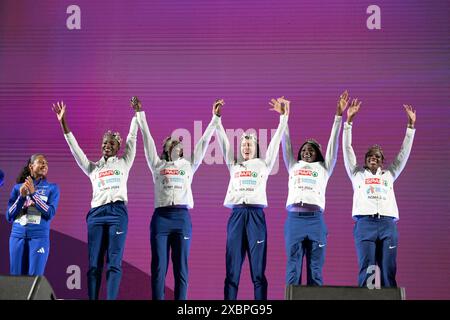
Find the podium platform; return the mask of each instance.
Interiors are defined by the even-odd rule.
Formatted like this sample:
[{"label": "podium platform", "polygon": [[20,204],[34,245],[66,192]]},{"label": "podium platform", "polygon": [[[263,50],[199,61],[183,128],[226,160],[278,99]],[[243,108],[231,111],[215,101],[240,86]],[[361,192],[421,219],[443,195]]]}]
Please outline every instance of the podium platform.
[{"label": "podium platform", "polygon": [[370,289],[362,287],[340,286],[313,286],[291,285],[287,285],[285,291],[285,299],[288,300],[406,300],[405,288],[390,288]]}]

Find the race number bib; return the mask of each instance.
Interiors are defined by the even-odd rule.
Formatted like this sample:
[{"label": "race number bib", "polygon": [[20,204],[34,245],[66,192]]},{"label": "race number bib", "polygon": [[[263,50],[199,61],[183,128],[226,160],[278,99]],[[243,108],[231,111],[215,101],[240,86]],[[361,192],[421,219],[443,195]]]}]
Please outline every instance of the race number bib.
[{"label": "race number bib", "polygon": [[14,221],[16,222],[23,226],[29,224],[40,224],[41,220],[41,214],[35,207],[31,206],[32,207],[28,207],[27,214],[21,216]]}]

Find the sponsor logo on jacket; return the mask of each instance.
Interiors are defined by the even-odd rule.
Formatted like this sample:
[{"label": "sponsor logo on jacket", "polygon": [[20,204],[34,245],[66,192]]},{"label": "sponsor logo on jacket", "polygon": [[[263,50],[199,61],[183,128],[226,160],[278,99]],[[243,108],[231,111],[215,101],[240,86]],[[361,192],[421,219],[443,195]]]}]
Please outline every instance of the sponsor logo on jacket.
[{"label": "sponsor logo on jacket", "polygon": [[317,177],[318,175],[319,174],[315,171],[307,169],[299,169],[294,171],[294,176],[308,176]]},{"label": "sponsor logo on jacket", "polygon": [[184,170],[174,169],[162,169],[161,171],[160,169],[160,174],[163,175],[184,175],[185,173],[185,171]]},{"label": "sponsor logo on jacket", "polygon": [[234,176],[235,178],[250,177],[256,178],[258,176],[257,172],[253,172],[249,170],[245,170],[247,171],[242,171],[236,172]]},{"label": "sponsor logo on jacket", "polygon": [[379,178],[366,178],[365,181],[366,186],[368,184],[381,184],[381,179]]},{"label": "sponsor logo on jacket", "polygon": [[120,175],[120,171],[118,170],[107,170],[105,171],[99,172],[98,178],[100,178],[108,176],[116,175]]}]

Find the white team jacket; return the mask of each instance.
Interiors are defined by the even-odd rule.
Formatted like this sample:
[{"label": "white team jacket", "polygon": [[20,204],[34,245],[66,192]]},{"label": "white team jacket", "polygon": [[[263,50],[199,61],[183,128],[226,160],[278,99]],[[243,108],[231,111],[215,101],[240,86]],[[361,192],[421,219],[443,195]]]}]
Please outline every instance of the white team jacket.
[{"label": "white team jacket", "polygon": [[234,160],[233,152],[230,148],[230,144],[220,120],[217,129],[217,135],[220,146],[230,173],[230,180],[224,204],[224,206],[231,208],[237,205],[245,204],[252,205],[257,205],[267,207],[266,185],[268,177],[275,163],[278,154],[280,141],[283,133],[286,128],[288,117],[281,114],[278,127],[267,149],[266,156],[264,160],[260,158],[256,158],[236,164]]},{"label": "white team jacket", "polygon": [[194,203],[191,186],[194,173],[202,162],[219,117],[214,115],[200,140],[196,143],[191,159],[180,158],[175,161],[168,161],[160,159],[157,153],[155,143],[150,133],[146,119],[145,112],[137,112],[137,121],[143,136],[145,154],[148,165],[152,173],[153,179],[155,185],[154,192],[154,208],[178,205],[185,206],[190,209],[194,207]]},{"label": "white team jacket", "polygon": [[404,168],[408,159],[412,147],[415,131],[415,129],[407,128],[405,136],[400,151],[390,166],[386,170],[378,169],[374,176],[371,171],[358,166],[356,162],[356,158],[352,146],[352,125],[345,122],[343,137],[343,150],[345,167],[348,175],[352,182],[354,192],[353,197],[353,201],[352,216],[377,214],[394,217],[397,221],[399,218],[398,209],[394,192],[393,184]]},{"label": "white team jacket", "polygon": [[295,204],[311,204],[320,206],[323,209],[325,209],[325,194],[328,180],[332,173],[336,163],[338,146],[338,141],[342,120],[342,116],[335,116],[333,125],[327,147],[326,153],[324,156],[324,162],[319,162],[309,163],[301,160],[297,161],[293,151],[289,134],[289,129],[286,127],[282,142],[284,162],[289,173],[289,190],[286,207]]},{"label": "white team jacket", "polygon": [[124,153],[122,157],[110,157],[106,162],[103,156],[99,161],[95,162],[90,161],[79,146],[72,132],[65,134],[65,138],[78,165],[91,180],[93,192],[91,206],[93,208],[112,202],[119,201],[123,201],[127,204],[127,182],[130,169],[134,161],[136,151],[137,129],[137,123],[135,115],[131,122],[129,133],[126,140],[126,144]]}]

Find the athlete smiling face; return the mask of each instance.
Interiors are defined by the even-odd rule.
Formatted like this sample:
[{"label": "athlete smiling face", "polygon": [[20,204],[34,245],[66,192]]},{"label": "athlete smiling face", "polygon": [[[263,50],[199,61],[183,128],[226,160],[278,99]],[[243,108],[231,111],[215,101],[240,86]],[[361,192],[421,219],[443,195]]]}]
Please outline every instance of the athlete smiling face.
[{"label": "athlete smiling face", "polygon": [[36,179],[41,179],[46,177],[48,172],[48,163],[44,155],[40,154],[36,155],[33,155],[31,159],[32,160],[29,165],[29,168],[31,176]]},{"label": "athlete smiling face", "polygon": [[301,149],[300,153],[301,155],[301,160],[311,163],[317,161],[317,152],[315,147],[310,143],[305,143]]},{"label": "athlete smiling face", "polygon": [[380,147],[376,145],[369,149],[365,156],[365,167],[371,171],[374,175],[377,172],[378,168],[382,168],[384,160],[384,156]]},{"label": "athlete smiling face", "polygon": [[103,138],[102,145],[102,153],[104,158],[107,159],[110,157],[116,156],[120,148],[120,144],[115,135],[111,133],[107,132],[104,136]]}]

